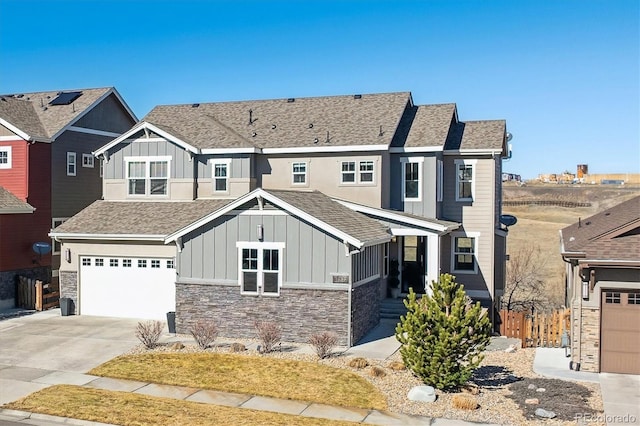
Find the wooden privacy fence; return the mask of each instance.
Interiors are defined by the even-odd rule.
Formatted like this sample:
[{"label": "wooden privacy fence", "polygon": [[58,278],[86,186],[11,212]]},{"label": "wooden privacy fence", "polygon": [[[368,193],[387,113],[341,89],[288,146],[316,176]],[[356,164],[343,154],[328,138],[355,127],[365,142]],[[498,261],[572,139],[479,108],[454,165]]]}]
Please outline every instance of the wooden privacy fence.
[{"label": "wooden privacy fence", "polygon": [[523,348],[530,347],[561,347],[563,331],[569,332],[570,318],[570,309],[561,309],[546,313],[531,313],[502,310],[500,314],[502,322],[500,326],[500,334],[507,337],[520,338]]},{"label": "wooden privacy fence", "polygon": [[50,283],[43,283],[42,281],[24,277],[19,277],[19,281],[17,291],[16,305],[21,308],[39,311],[59,307],[59,302],[60,294],[59,289]]}]

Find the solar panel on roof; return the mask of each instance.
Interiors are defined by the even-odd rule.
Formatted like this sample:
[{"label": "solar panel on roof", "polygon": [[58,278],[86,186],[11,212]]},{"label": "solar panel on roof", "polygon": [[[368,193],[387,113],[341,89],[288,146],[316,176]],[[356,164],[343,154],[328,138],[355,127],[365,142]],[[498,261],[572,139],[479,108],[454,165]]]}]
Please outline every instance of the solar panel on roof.
[{"label": "solar panel on roof", "polygon": [[74,92],[62,92],[58,94],[59,95],[49,102],[49,105],[69,105],[79,97],[83,94],[79,91]]}]

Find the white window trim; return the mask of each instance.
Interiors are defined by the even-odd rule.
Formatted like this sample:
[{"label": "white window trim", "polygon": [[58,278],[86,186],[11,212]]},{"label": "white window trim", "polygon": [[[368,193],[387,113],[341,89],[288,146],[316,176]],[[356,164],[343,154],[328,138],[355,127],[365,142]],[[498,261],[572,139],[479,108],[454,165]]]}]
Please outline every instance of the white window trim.
[{"label": "white window trim", "polygon": [[[359,184],[364,185],[375,185],[376,183],[376,161],[374,160],[360,160],[358,161],[357,162],[357,180]],[[366,171],[364,172],[360,170],[360,167],[362,163],[371,163],[373,167],[371,171]],[[362,181],[361,176],[362,173],[371,173],[372,175],[372,180],[370,181]]]},{"label": "white window trim", "polygon": [[[451,269],[452,273],[459,274],[477,274],[479,265],[478,252],[479,245],[480,233],[474,232],[455,232],[451,234]],[[458,237],[465,237],[474,239],[474,248],[473,252],[474,266],[474,270],[455,270],[455,251],[456,247],[455,240]]]},{"label": "white window trim", "polygon": [[[283,254],[285,243],[275,242],[237,242],[236,245],[238,252],[238,283],[241,291],[241,295],[279,297],[282,286],[283,278],[283,267],[284,261]],[[278,250],[278,289],[277,293],[263,293],[263,249],[275,250]],[[242,256],[242,249],[257,249],[258,251],[257,257],[258,265],[256,272],[257,274],[257,292],[249,292],[243,291]]]},{"label": "white window trim", "polygon": [[[51,221],[52,229],[53,229],[58,226],[59,226],[65,222],[70,218],[68,217],[63,217],[59,218],[52,218]],[[56,243],[54,239],[52,239],[52,246],[51,244],[52,250],[52,255],[58,255],[62,252],[60,251],[55,251],[55,247]]]},{"label": "white window trim", "polygon": [[[354,160],[345,160],[340,162],[340,185],[351,186],[357,184],[358,174],[357,168],[358,162]],[[344,171],[342,166],[346,163],[353,163],[354,168],[353,172],[349,171]],[[350,182],[344,180],[344,174],[353,174],[354,180]]]},{"label": "white window trim", "polygon": [[444,164],[442,160],[438,158],[437,163],[437,183],[436,181],[437,189],[437,197],[436,201],[438,202],[442,202],[443,200],[444,173]]},{"label": "white window trim", "polygon": [[12,167],[12,147],[10,146],[4,146],[0,147],[0,152],[5,152],[7,155],[7,163],[0,163],[0,169],[11,169]]},{"label": "white window trim", "polygon": [[[74,152],[67,152],[66,172],[67,176],[76,176],[77,172],[77,168],[76,153]],[[70,166],[73,166],[73,172],[70,172]]]},{"label": "white window trim", "polygon": [[[82,153],[82,167],[89,168],[94,168],[94,156],[91,154]],[[84,161],[87,160],[89,161]]]},{"label": "white window trim", "polygon": [[[422,201],[423,169],[424,157],[405,157],[400,159],[402,167],[401,168],[402,195],[402,201],[417,202]],[[406,172],[405,168],[407,163],[418,163],[418,196],[409,198],[405,197],[406,191],[406,182],[405,180]]]},{"label": "white window trim", "polygon": [[[470,160],[458,159],[454,161],[455,165],[455,169],[456,201],[465,202],[473,201],[475,196],[475,187],[477,168],[477,160]],[[458,169],[460,165],[468,166],[472,166],[471,192],[471,198],[461,198],[459,192],[459,187],[460,183],[459,176],[459,171]]]},{"label": "white window trim", "polygon": [[[125,178],[127,187],[126,189],[127,197],[136,198],[145,198],[149,197],[154,198],[165,198],[169,197],[171,170],[171,164],[172,156],[140,156],[138,157],[124,157],[125,167]],[[166,194],[151,195],[150,192],[151,188],[150,179],[151,181],[150,172],[150,163],[156,161],[167,161],[167,178],[166,176],[167,183]],[[129,194],[129,162],[145,162],[145,195],[137,194]]]},{"label": "white window trim", "polygon": [[[229,184],[230,186],[231,164],[231,159],[210,159],[211,167],[212,178],[213,192],[219,194],[228,194],[230,191]],[[222,191],[216,189],[216,180],[221,178],[216,178],[215,173],[215,169],[217,165],[225,165],[227,174],[225,179],[226,181],[226,190]]]},{"label": "white window trim", "polygon": [[[291,163],[291,173],[292,171],[291,180],[291,184],[294,186],[308,186],[309,184],[308,176],[309,166],[309,162],[307,161],[295,161]],[[297,164],[303,164],[305,165],[305,169],[304,173],[296,172],[294,172],[294,165],[296,165]],[[295,182],[294,177],[297,175],[303,175],[304,177],[304,182]]]}]

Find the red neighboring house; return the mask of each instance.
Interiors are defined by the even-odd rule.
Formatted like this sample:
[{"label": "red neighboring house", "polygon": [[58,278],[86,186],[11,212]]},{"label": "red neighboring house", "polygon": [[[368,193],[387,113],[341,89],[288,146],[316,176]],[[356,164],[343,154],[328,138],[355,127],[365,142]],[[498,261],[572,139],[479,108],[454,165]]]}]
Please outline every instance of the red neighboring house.
[{"label": "red neighboring house", "polygon": [[[102,169],[100,161],[94,158],[92,152],[130,128],[138,120],[114,87],[0,95],[0,309],[14,307],[17,276],[23,276],[56,282],[60,263],[60,247],[57,242],[49,240],[48,232],[102,196]],[[34,250],[34,243],[50,244],[52,250],[43,254]]]}]

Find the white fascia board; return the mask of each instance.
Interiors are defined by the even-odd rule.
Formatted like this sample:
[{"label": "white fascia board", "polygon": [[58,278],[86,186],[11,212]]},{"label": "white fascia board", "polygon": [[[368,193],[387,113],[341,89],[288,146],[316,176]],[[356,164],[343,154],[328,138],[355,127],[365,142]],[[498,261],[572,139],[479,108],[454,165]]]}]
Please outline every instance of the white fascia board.
[{"label": "white fascia board", "polygon": [[0,119],[0,124],[8,129],[14,133],[18,136],[27,141],[29,141],[33,138],[27,134],[7,121],[1,118]]},{"label": "white fascia board", "polygon": [[335,228],[296,208],[260,188],[257,188],[223,207],[186,227],[170,235],[165,238],[165,243],[171,242],[215,219],[228,213],[234,214],[238,207],[255,198],[261,197],[269,201],[287,211],[291,214],[307,221],[330,233],[344,241],[346,241],[359,248],[365,244],[355,238],[340,231]]},{"label": "white fascia board", "polygon": [[144,129],[148,129],[170,141],[175,143],[188,151],[198,154],[199,150],[189,144],[158,128],[152,124],[147,122],[141,122],[136,125],[126,132],[104,146],[93,152],[94,156],[98,157],[98,156],[103,154],[110,149],[120,143],[126,140],[132,135]]},{"label": "white fascia board", "polygon": [[501,154],[503,150],[491,149],[464,149],[462,150],[444,150],[443,153],[445,155],[456,155],[463,156],[467,155],[471,156],[478,155],[492,155]]},{"label": "white fascia board", "polygon": [[461,224],[456,224],[456,226],[446,226],[414,218],[407,217],[403,215],[394,213],[389,211],[361,205],[338,199],[333,200],[355,211],[385,219],[388,219],[415,226],[428,229],[440,233],[446,233],[459,228]]},{"label": "white fascia board", "polygon": [[205,155],[208,154],[234,154],[257,153],[261,153],[261,149],[254,147],[248,148],[210,148],[201,150],[201,154]]},{"label": "white fascia board", "polygon": [[604,259],[585,259],[581,260],[577,260],[579,265],[597,266],[622,267],[636,267],[640,266],[640,260],[626,260]]},{"label": "white fascia board", "polygon": [[422,147],[391,147],[389,150],[390,153],[410,153],[431,152],[439,152],[443,151],[443,146],[424,146]]},{"label": "white fascia board", "polygon": [[118,133],[99,130],[93,129],[74,126],[69,126],[66,130],[75,132],[95,135],[115,138],[120,136],[120,134]]},{"label": "white fascia board", "polygon": [[387,151],[389,146],[385,144],[379,145],[360,145],[338,146],[322,146],[318,145],[319,146],[309,147],[272,148],[262,148],[262,154],[275,154],[318,153],[341,152],[356,152],[379,151]]},{"label": "white fascia board", "polygon": [[156,241],[165,242],[165,235],[150,235],[128,234],[92,234],[70,233],[58,233],[50,232],[48,236],[59,241],[76,240],[106,240],[129,241]]}]

